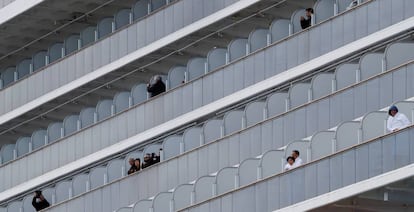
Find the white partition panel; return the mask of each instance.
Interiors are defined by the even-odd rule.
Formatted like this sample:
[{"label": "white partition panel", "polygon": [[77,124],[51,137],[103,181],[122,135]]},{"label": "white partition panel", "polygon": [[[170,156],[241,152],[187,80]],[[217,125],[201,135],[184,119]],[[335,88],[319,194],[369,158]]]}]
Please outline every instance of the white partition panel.
[{"label": "white partition panel", "polygon": [[[64,42],[65,55],[68,55],[78,50],[79,49],[79,45],[80,35],[78,34],[73,34],[66,38]],[[75,72],[75,70],[69,70],[67,71],[71,71]]]},{"label": "white partition panel", "polygon": [[156,10],[160,8],[165,5],[166,5],[166,1],[168,0],[150,0],[151,10],[151,12]]},{"label": "white partition panel", "polygon": [[260,162],[259,167],[258,173],[260,178],[265,178],[272,175],[279,173],[283,171],[286,160],[285,159],[285,152],[282,150],[271,150],[266,152],[265,152],[262,157]]},{"label": "white partition panel", "polygon": [[205,68],[206,58],[196,57],[198,58],[193,58],[188,61],[187,64],[187,69],[188,81],[190,81],[202,76],[203,75],[205,74]]},{"label": "white partition panel", "polygon": [[[35,210],[33,206],[32,205],[33,194],[32,194],[25,196],[23,199],[22,204],[23,212],[35,212]],[[1,209],[0,212],[2,212]]]},{"label": "white partition panel", "polygon": [[360,128],[360,122],[354,121],[349,121],[351,122],[346,122],[342,123],[338,126],[336,130],[335,141],[335,151],[340,151],[353,146],[359,143],[358,135],[358,131]]},{"label": "white partition panel", "polygon": [[289,30],[290,20],[286,19],[275,19],[271,24],[269,32],[271,36],[271,42],[275,42],[285,38],[288,36],[289,36]]},{"label": "white partition panel", "polygon": [[135,203],[133,212],[150,212],[150,208],[152,207],[152,200],[144,199],[146,200],[141,200],[136,203]]},{"label": "white partition panel", "polygon": [[313,77],[311,82],[312,98],[313,100],[318,99],[324,96],[331,94],[333,90],[332,87],[332,81],[334,78],[334,74],[332,73],[322,73]]},{"label": "white partition panel", "polygon": [[133,14],[134,20],[138,19],[143,17],[149,13],[149,6],[150,0],[138,0],[133,7]]},{"label": "white partition panel", "polygon": [[20,137],[16,142],[16,156],[19,157],[24,155],[28,153],[29,153],[30,149],[31,142],[31,138],[29,137]]},{"label": "white partition panel", "polygon": [[219,195],[234,189],[236,188],[236,178],[238,170],[238,168],[236,167],[226,167],[219,170],[216,176],[216,178],[213,186],[216,186],[215,191],[216,189],[216,193],[213,195]]},{"label": "white partition panel", "polygon": [[298,84],[294,84],[289,90],[289,108],[291,109],[306,103],[309,101],[309,95],[310,83],[296,83]]},{"label": "white partition panel", "polygon": [[123,159],[114,159],[109,162],[106,168],[107,168],[107,177],[108,181],[106,182],[111,182],[121,178],[126,175],[125,174],[124,172],[126,169],[126,167],[124,167],[124,163],[125,164]]},{"label": "white partition panel", "polygon": [[246,47],[248,40],[246,39],[234,39],[236,40],[232,40],[228,46],[228,58],[229,62],[233,61],[242,57],[246,55],[247,54]]},{"label": "white partition panel", "polygon": [[250,158],[241,162],[238,168],[238,177],[239,177],[238,181],[240,187],[254,182],[258,179],[258,168],[260,164],[261,160],[261,158]]},{"label": "white partition panel", "polygon": [[309,146],[310,150],[310,156],[311,160],[316,160],[329,155],[333,153],[333,140],[335,136],[335,132],[333,131],[320,131],[313,135],[310,142]]},{"label": "white partition panel", "polygon": [[106,182],[105,176],[106,174],[106,167],[95,167],[90,171],[89,175],[90,189],[94,189],[105,184]]},{"label": "white partition panel", "polygon": [[360,61],[359,65],[360,75],[361,80],[364,80],[377,74],[382,72],[382,61],[384,54],[382,53],[368,53],[361,58]]},{"label": "white partition panel", "polygon": [[173,211],[176,211],[187,206],[191,204],[191,194],[193,190],[193,185],[191,184],[181,184],[174,189],[172,201],[173,201]]},{"label": "white partition panel", "polygon": [[359,77],[357,79],[357,72],[359,65],[359,64],[346,63],[337,67],[335,71],[335,82],[336,82],[335,86],[336,90],[339,90],[354,84],[356,83]]},{"label": "white partition panel", "polygon": [[267,29],[255,29],[250,33],[248,38],[249,50],[251,52],[253,52],[266,46],[267,46],[268,42],[268,38],[269,30]]},{"label": "white partition panel", "polygon": [[213,185],[215,182],[216,177],[214,176],[203,176],[199,178],[198,178],[195,183],[193,189],[194,195],[194,199],[196,203],[206,200],[212,197],[213,197]]},{"label": "white partition panel", "polygon": [[45,188],[47,189],[42,189],[42,194],[47,201],[52,205],[53,204],[55,204],[56,200],[55,189],[53,188]]},{"label": "white partition panel", "polygon": [[48,50],[48,62],[51,63],[61,58],[62,58],[62,50],[64,46],[64,44],[62,43],[56,43],[52,45],[51,45]]},{"label": "white partition panel", "polygon": [[22,207],[23,205],[21,201],[16,201],[9,203],[7,206],[7,212],[18,212],[22,211]]},{"label": "white partition panel", "polygon": [[36,53],[35,53],[32,58],[33,70],[33,71],[37,71],[39,69],[45,66],[46,64],[46,58],[47,52],[45,51],[40,51]]},{"label": "white partition panel", "polygon": [[318,0],[314,5],[315,23],[319,23],[333,16],[334,16],[334,14],[335,4],[336,0]]},{"label": "white partition panel", "polygon": [[79,119],[81,124],[81,128],[84,128],[89,126],[95,123],[94,116],[95,118],[96,108],[88,107],[90,108],[83,108],[80,113]]},{"label": "white partition panel", "polygon": [[191,127],[193,128],[186,129],[183,135],[184,149],[184,151],[188,151],[195,148],[200,146],[202,144],[203,140],[203,128],[201,127]]},{"label": "white partition panel", "polygon": [[94,42],[95,42],[95,37],[96,27],[92,26],[89,26],[81,31],[80,36],[82,47],[86,46]]},{"label": "white partition panel", "polygon": [[204,143],[208,143],[212,141],[216,140],[222,137],[223,136],[222,132],[223,124],[223,120],[215,119],[211,119],[213,120],[208,120],[203,126]]},{"label": "white partition panel", "polygon": [[362,139],[361,141],[365,141],[385,134],[386,132],[386,120],[388,116],[387,112],[381,111],[374,111],[376,112],[371,112],[365,115],[361,121]]},{"label": "white partition panel", "polygon": [[162,147],[164,156],[164,160],[166,160],[176,156],[180,154],[181,152],[181,147],[183,144],[183,137],[179,135],[173,135],[175,136],[170,136],[163,140]]},{"label": "white partition panel", "polygon": [[17,78],[20,79],[30,74],[31,70],[32,59],[26,59],[22,60],[17,64],[16,69],[17,74]]},{"label": "white partition panel", "polygon": [[214,48],[208,52],[207,57],[207,71],[211,71],[216,69],[226,64],[226,59],[227,49],[219,48]]},{"label": "white partition panel", "polygon": [[115,95],[113,100],[113,104],[115,108],[115,113],[118,113],[125,110],[129,108],[130,104],[131,93],[126,91],[122,92],[120,92]]},{"label": "white partition panel", "polygon": [[96,110],[97,116],[97,120],[100,121],[109,117],[112,115],[112,110],[113,100],[109,99],[104,99],[106,100],[101,100],[97,103]]},{"label": "white partition panel", "polygon": [[153,200],[153,204],[152,206],[153,212],[166,212],[171,211],[170,208],[170,202],[171,202],[173,197],[173,193],[171,192],[161,192],[156,195],[155,196]]},{"label": "white partition panel", "polygon": [[80,130],[80,128],[79,123],[80,125],[79,116],[80,115],[71,115],[64,118],[63,122],[64,136],[70,135],[78,130],[78,126]]},{"label": "white partition panel", "polygon": [[114,20],[113,17],[107,17],[100,20],[97,25],[97,31],[98,39],[102,38],[112,33],[112,25]]},{"label": "white partition panel", "polygon": [[131,10],[129,9],[121,9],[116,13],[114,17],[115,29],[119,29],[126,25],[130,24],[130,18]]},{"label": "white partition panel", "polygon": [[47,132],[46,130],[38,130],[34,132],[33,132],[31,137],[32,143],[32,149],[34,150],[39,148],[45,145],[46,140]]},{"label": "white partition panel", "polygon": [[9,67],[7,68],[3,71],[1,73],[1,79],[3,82],[3,86],[6,86],[14,82],[15,80],[16,67]]},{"label": "white partition panel", "polygon": [[59,203],[64,201],[67,200],[72,197],[72,181],[61,181],[63,182],[58,182],[55,187],[56,199],[56,203]]},{"label": "white partition panel", "polygon": [[244,112],[240,110],[234,110],[236,111],[231,111],[225,114],[223,121],[224,131],[224,135],[228,135],[237,131],[241,130],[243,127],[243,116]]},{"label": "white partition panel", "polygon": [[187,67],[181,66],[178,66],[171,68],[168,73],[168,84],[169,88],[167,89],[172,89],[184,83],[185,82],[186,68]]},{"label": "white partition panel", "polygon": [[143,102],[148,99],[147,87],[146,84],[138,84],[134,86],[133,87],[131,90],[131,95],[133,100],[133,104],[135,105]]},{"label": "white partition panel", "polygon": [[15,144],[8,144],[1,146],[0,155],[1,157],[1,161],[3,164],[14,159]]},{"label": "white partition panel", "polygon": [[89,190],[89,175],[87,174],[77,174],[72,180],[73,189],[72,194],[74,196],[80,195],[80,194],[84,193]]},{"label": "white partition panel", "polygon": [[404,63],[410,61],[414,59],[414,55],[411,53],[414,52],[414,43],[406,43],[400,42],[402,43],[395,43],[388,46],[385,52],[386,70],[388,70]]},{"label": "white partition panel", "polygon": [[286,93],[276,92],[267,98],[266,105],[267,113],[267,117],[272,117],[280,114],[286,112],[287,108],[286,107],[286,101],[288,97],[288,93]]},{"label": "white partition panel", "polygon": [[266,102],[262,101],[258,101],[256,102],[252,102],[247,105],[244,111],[244,114],[246,127],[251,126],[257,123],[262,121],[266,118],[264,114],[265,112],[265,110]]},{"label": "white partition panel", "polygon": [[61,122],[57,122],[49,124],[47,129],[48,143],[51,143],[63,137],[62,135],[62,131],[63,123]]}]

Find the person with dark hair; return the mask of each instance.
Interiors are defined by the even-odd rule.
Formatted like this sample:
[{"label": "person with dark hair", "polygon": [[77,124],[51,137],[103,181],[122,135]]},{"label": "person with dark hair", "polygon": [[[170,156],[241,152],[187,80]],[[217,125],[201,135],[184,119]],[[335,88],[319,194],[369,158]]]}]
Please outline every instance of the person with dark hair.
[{"label": "person with dark hair", "polygon": [[158,155],[154,153],[152,153],[153,162],[154,164],[160,162],[160,158],[162,150],[162,148],[160,148],[159,151]]},{"label": "person with dark hair", "polygon": [[313,8],[307,8],[305,11],[305,15],[306,17],[301,16],[300,18],[300,22],[302,29],[305,29],[311,26],[312,22],[312,16],[314,12]]},{"label": "person with dark hair", "polygon": [[146,154],[145,154],[143,163],[142,164],[142,169],[146,168],[152,165],[153,165],[154,161],[150,154],[148,153]]},{"label": "person with dark hair", "polygon": [[42,210],[50,206],[49,202],[43,196],[41,191],[35,191],[34,196],[32,200],[32,204],[34,208],[38,211]]},{"label": "person with dark hair", "polygon": [[286,160],[287,162],[284,168],[285,171],[295,168],[294,164],[295,162],[295,158],[291,156],[288,156]]},{"label": "person with dark hair", "polygon": [[[129,175],[134,173],[138,171],[139,171],[139,167],[136,166],[136,159],[132,158],[129,159],[130,168],[127,173]],[[138,158],[137,160],[139,160]]]},{"label": "person with dark hair", "polygon": [[151,153],[152,164],[158,163],[159,161],[159,157],[155,154],[157,153]]},{"label": "person with dark hair", "polygon": [[152,81],[148,84],[147,85],[147,90],[150,94],[150,97],[154,97],[166,91],[166,87],[162,80],[161,76],[157,75],[157,77],[156,75]]},{"label": "person with dark hair", "polygon": [[401,129],[406,127],[410,125],[411,123],[407,117],[407,116],[403,114],[398,112],[398,108],[394,105],[389,108],[388,113],[389,116],[387,120],[387,128],[388,132],[393,132]]},{"label": "person with dark hair", "polygon": [[292,154],[291,156],[295,159],[294,166],[295,167],[302,165],[302,160],[299,156],[300,154],[298,150],[294,150],[293,149]]}]

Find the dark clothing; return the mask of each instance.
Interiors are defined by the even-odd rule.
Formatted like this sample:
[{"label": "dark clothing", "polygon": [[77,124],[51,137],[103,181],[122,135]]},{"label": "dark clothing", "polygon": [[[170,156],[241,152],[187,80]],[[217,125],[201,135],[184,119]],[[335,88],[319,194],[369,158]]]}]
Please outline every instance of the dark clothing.
[{"label": "dark clothing", "polygon": [[160,162],[160,156],[159,156],[154,153],[153,154],[152,152],[151,157],[153,161],[152,164],[154,164]]},{"label": "dark clothing", "polygon": [[143,169],[148,167],[152,165],[153,165],[152,161],[147,161],[149,162],[144,162],[142,163],[142,167]]},{"label": "dark clothing", "polygon": [[154,164],[154,162],[152,158],[150,157],[146,158],[148,159],[144,159],[144,162],[142,164],[142,169],[146,168]]},{"label": "dark clothing", "polygon": [[128,171],[128,175],[129,175],[135,172],[139,171],[139,169],[136,165],[132,165]]},{"label": "dark clothing", "polygon": [[303,29],[305,29],[311,26],[311,17],[306,17],[305,19],[300,21],[301,27]]},{"label": "dark clothing", "polygon": [[[32,203],[33,207],[37,210],[35,211],[39,211],[46,208],[50,206],[49,202],[46,199],[42,200],[39,198],[33,197]],[[41,200],[38,202],[35,200],[37,199]]]},{"label": "dark clothing", "polygon": [[154,84],[149,84],[151,85],[147,86],[147,90],[150,94],[151,97],[154,97],[166,91],[166,87],[164,83],[160,80],[161,81],[158,81]]},{"label": "dark clothing", "polygon": [[153,164],[154,164],[153,160],[151,159],[147,161],[144,161],[142,164],[142,168],[144,169],[151,166]]},{"label": "dark clothing", "polygon": [[160,156],[154,156],[153,158],[154,164],[160,162]]}]

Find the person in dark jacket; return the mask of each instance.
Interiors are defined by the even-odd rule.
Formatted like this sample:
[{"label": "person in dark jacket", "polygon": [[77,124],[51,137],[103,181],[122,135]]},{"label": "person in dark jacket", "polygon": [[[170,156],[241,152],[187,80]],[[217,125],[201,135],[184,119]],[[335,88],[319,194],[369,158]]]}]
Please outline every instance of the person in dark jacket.
[{"label": "person in dark jacket", "polygon": [[147,90],[150,94],[150,97],[154,97],[166,91],[166,87],[162,80],[161,76],[155,76],[154,80],[148,84],[147,85]]},{"label": "person in dark jacket", "polygon": [[311,22],[312,16],[314,12],[313,8],[308,8],[304,11],[306,11],[306,17],[301,16],[300,18],[300,22],[302,29],[305,29],[311,26]]},{"label": "person in dark jacket", "polygon": [[32,202],[33,207],[38,211],[42,210],[50,206],[49,202],[45,199],[41,192],[42,191],[35,191],[35,193]]},{"label": "person in dark jacket", "polygon": [[138,171],[139,171],[139,168],[141,167],[137,167],[136,163],[137,162],[135,161],[140,159],[136,159],[130,158],[129,161],[130,166],[131,166],[127,173],[129,174],[127,175],[129,175]]},{"label": "person in dark jacket", "polygon": [[153,165],[154,162],[153,159],[149,153],[148,153],[144,156],[144,160],[142,164],[142,169],[146,168],[152,165]]}]

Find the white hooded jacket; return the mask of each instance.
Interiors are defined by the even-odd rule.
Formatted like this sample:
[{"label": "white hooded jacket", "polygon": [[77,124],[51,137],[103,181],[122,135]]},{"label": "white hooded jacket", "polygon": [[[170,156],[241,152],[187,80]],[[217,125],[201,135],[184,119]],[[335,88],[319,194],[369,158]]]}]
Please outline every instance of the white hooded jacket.
[{"label": "white hooded jacket", "polygon": [[392,132],[392,131],[401,129],[406,127],[410,125],[411,124],[407,117],[404,114],[400,113],[396,113],[394,117],[393,116],[389,116],[387,122],[387,128],[388,132]]}]

